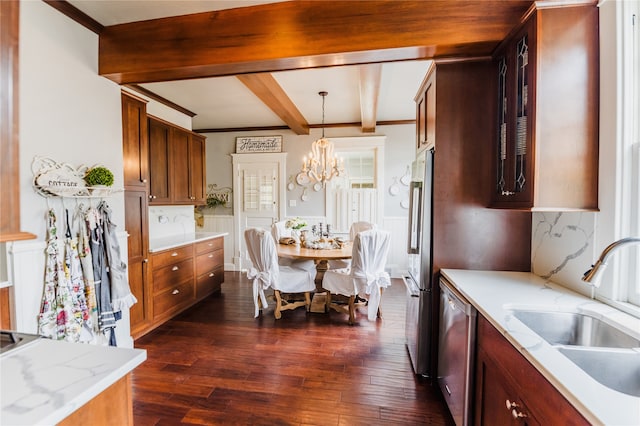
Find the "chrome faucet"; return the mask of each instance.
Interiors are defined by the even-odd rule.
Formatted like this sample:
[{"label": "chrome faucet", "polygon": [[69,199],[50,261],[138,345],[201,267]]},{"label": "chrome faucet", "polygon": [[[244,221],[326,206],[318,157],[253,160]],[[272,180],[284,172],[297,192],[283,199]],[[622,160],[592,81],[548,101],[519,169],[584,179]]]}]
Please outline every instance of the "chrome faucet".
[{"label": "chrome faucet", "polygon": [[640,237],[630,237],[628,238],[624,238],[614,242],[605,248],[597,261],[592,266],[589,270],[584,273],[582,280],[587,283],[596,288],[600,286],[601,277],[607,264],[607,260],[612,253],[621,247],[632,244],[640,244]]}]

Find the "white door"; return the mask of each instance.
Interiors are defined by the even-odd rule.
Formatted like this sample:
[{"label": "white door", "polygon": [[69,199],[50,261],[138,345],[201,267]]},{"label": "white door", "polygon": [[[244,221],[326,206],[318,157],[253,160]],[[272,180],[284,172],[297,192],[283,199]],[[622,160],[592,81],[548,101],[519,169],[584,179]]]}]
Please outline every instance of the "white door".
[{"label": "white door", "polygon": [[284,216],[282,199],[284,200],[281,178],[284,174],[284,161],[286,157],[281,154],[233,154],[235,175],[234,173],[234,191],[237,195],[234,199],[234,217],[236,225],[236,247],[238,251],[234,262],[239,270],[246,269],[250,264],[247,254],[244,238],[244,231],[248,228],[255,227],[270,230],[272,224]]}]

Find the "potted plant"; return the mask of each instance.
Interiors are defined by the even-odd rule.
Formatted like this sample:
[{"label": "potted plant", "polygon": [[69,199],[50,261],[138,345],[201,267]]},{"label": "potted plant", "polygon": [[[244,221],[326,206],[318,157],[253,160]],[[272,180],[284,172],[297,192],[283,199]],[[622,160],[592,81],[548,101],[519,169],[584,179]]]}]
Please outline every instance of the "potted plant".
[{"label": "potted plant", "polygon": [[114,181],[114,176],[112,172],[107,168],[102,166],[95,166],[87,171],[84,178],[85,182],[90,189],[92,194],[97,195],[102,195],[104,192],[104,190],[99,188],[109,187],[113,185]]}]

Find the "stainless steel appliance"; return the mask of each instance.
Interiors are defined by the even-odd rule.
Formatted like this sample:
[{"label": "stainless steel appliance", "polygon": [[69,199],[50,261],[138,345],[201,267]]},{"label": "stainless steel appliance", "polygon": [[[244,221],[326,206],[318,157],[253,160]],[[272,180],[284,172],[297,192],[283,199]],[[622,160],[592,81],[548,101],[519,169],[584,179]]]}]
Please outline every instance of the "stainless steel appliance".
[{"label": "stainless steel appliance", "polygon": [[471,399],[473,388],[473,366],[475,354],[475,335],[477,314],[475,309],[446,279],[440,278],[440,322],[438,356],[437,381],[454,420],[457,426],[472,424],[471,409]]},{"label": "stainless steel appliance", "polygon": [[434,152],[432,148],[420,152],[412,165],[412,176],[410,187],[408,244],[409,267],[407,276],[403,277],[407,290],[406,322],[405,326],[406,340],[408,350],[415,374],[431,376],[430,365],[432,364],[431,355],[436,333],[433,326],[434,292],[432,280],[432,220],[433,188],[433,166]]}]

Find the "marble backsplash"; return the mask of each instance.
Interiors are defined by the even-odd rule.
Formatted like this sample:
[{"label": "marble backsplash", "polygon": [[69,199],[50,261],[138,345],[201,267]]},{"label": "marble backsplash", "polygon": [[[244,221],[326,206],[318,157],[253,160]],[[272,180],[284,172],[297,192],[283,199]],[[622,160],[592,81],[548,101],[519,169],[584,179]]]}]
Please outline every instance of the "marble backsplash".
[{"label": "marble backsplash", "polygon": [[194,206],[153,206],[149,207],[149,233],[150,239],[159,239],[167,237],[191,235],[195,233],[196,225],[194,215]]},{"label": "marble backsplash", "polygon": [[581,278],[586,270],[588,270],[598,255],[594,249],[594,238],[596,222],[596,213],[590,212],[537,212],[533,214],[532,237],[532,272],[541,277],[552,281],[585,295],[590,296],[591,288],[582,282]]}]

